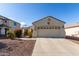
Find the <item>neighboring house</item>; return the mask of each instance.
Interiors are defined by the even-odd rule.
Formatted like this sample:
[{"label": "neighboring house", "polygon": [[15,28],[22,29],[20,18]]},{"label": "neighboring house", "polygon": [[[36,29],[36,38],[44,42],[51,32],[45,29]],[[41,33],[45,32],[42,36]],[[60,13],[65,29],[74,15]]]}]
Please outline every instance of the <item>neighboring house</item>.
[{"label": "neighboring house", "polygon": [[79,23],[71,23],[73,24],[69,24],[65,25],[65,29],[67,37],[68,36],[74,36],[79,37]]},{"label": "neighboring house", "polygon": [[33,29],[32,26],[26,27],[28,26],[25,26],[21,28],[22,30],[22,37],[24,37],[24,33],[26,30],[30,30]]},{"label": "neighboring house", "polygon": [[12,31],[16,29],[20,29],[20,23],[14,21],[3,16],[0,16],[0,35],[6,35],[7,30],[11,29]]},{"label": "neighboring house", "polygon": [[61,37],[65,37],[65,33],[64,26],[65,22],[60,20],[56,18],[51,16],[46,16],[48,17],[45,17],[32,23],[33,25],[33,37],[57,37],[55,38]]}]

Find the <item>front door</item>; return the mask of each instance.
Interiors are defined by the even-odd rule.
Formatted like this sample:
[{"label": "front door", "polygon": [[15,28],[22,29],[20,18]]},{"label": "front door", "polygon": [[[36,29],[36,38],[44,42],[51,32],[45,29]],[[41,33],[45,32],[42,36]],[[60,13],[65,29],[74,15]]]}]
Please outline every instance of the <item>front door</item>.
[{"label": "front door", "polygon": [[6,28],[5,29],[5,35],[6,35],[8,30],[10,29]]}]

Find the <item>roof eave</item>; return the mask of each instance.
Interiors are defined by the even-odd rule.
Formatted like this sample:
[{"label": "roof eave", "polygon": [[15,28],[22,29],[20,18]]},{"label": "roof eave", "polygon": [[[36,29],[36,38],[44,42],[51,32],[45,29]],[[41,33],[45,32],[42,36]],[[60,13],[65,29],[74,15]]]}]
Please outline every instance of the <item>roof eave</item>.
[{"label": "roof eave", "polygon": [[51,16],[47,16],[47,17],[45,17],[32,23],[33,24],[39,21],[48,17],[54,18],[55,19],[64,23],[64,24],[67,23],[56,18]]}]

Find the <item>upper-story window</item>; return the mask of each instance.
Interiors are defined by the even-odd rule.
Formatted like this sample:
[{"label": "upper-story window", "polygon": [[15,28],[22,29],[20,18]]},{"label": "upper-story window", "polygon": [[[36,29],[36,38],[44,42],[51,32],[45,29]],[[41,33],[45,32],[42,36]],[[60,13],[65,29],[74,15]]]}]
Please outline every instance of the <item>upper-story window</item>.
[{"label": "upper-story window", "polygon": [[7,24],[7,20],[5,20],[4,22],[5,26]]},{"label": "upper-story window", "polygon": [[18,25],[16,24],[18,23],[14,22],[14,26]]}]

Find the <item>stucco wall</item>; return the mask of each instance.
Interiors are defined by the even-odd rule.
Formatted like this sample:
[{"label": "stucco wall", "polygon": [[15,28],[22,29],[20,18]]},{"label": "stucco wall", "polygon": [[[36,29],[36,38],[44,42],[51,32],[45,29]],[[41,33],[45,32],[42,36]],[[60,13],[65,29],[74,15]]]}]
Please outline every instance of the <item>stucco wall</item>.
[{"label": "stucco wall", "polygon": [[66,33],[66,35],[73,36],[79,36],[79,27],[75,27],[73,28],[69,28],[65,29]]}]

